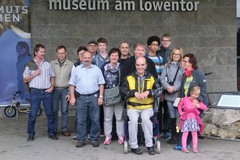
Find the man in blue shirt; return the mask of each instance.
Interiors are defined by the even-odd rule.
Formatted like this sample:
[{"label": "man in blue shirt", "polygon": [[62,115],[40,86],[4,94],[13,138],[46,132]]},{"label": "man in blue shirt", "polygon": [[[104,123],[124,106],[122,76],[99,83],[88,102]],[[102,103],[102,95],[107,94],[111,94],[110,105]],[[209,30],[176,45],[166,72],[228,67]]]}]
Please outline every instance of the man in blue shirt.
[{"label": "man in blue shirt", "polygon": [[[92,54],[87,51],[82,54],[83,58],[82,64],[76,67],[73,71],[70,78],[69,82],[70,88],[69,86],[70,92],[70,105],[74,105],[77,97],[77,136],[78,141],[75,147],[83,147],[86,143],[86,126],[87,116],[89,115],[91,123],[90,134],[90,139],[93,147],[98,147],[99,143],[98,139],[100,134],[99,113],[99,105],[103,105],[103,94],[105,81],[101,71],[97,66],[91,64],[92,58]],[[74,94],[74,89],[78,93],[76,98]]]}]

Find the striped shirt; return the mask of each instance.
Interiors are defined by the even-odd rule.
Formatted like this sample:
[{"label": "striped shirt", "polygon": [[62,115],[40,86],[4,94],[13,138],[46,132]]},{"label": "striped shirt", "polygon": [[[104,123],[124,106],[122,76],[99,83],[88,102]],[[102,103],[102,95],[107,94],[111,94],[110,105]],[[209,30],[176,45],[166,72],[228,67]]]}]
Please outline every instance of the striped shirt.
[{"label": "striped shirt", "polygon": [[[47,89],[51,87],[51,83],[50,79],[51,77],[55,77],[55,73],[51,64],[44,60],[43,59],[41,63],[38,67],[41,71],[40,75],[38,75],[32,79],[29,83],[29,87],[31,88],[42,89]],[[26,66],[24,71],[23,74],[24,79],[25,77],[29,76],[35,72],[35,70],[30,70],[28,66]],[[36,64],[36,60],[34,58],[34,60]]]},{"label": "striped shirt", "polygon": [[163,60],[164,59],[160,56],[154,55],[156,56],[151,56],[147,54],[145,55],[152,60],[154,62],[156,70],[158,77],[159,80],[160,78],[160,77],[162,70],[164,66],[163,64],[162,66]]}]

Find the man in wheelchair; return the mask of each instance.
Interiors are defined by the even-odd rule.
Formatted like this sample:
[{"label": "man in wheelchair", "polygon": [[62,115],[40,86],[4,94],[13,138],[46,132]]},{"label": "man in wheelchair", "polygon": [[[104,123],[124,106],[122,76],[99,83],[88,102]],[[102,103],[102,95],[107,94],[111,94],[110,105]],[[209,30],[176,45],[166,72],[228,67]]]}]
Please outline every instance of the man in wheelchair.
[{"label": "man in wheelchair", "polygon": [[145,57],[140,57],[136,59],[135,67],[137,71],[131,74],[126,77],[121,87],[121,93],[123,97],[127,99],[127,114],[129,118],[129,123],[128,127],[129,135],[129,143],[131,147],[131,151],[136,154],[142,154],[143,150],[139,148],[137,135],[138,131],[138,122],[139,116],[141,116],[142,122],[142,129],[144,133],[145,143],[146,146],[150,155],[154,155],[156,153],[153,144],[153,124],[150,119],[154,113],[153,111],[154,97],[156,93],[157,86],[157,82],[153,75],[146,70],[147,66],[146,59]]}]

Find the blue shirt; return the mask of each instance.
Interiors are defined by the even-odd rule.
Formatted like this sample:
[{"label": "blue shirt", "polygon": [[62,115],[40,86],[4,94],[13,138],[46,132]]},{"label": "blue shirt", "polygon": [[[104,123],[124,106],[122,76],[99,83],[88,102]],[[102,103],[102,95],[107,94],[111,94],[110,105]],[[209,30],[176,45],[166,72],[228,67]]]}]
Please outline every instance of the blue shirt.
[{"label": "blue shirt", "polygon": [[84,67],[83,64],[82,64],[74,68],[69,81],[69,85],[72,85],[76,87],[75,89],[78,93],[83,94],[91,94],[99,90],[99,85],[101,84],[105,84],[105,81],[102,72],[97,66],[92,64],[88,67]]},{"label": "blue shirt", "polygon": [[109,61],[109,57],[103,58],[100,53],[98,54],[93,57],[92,64],[94,64],[100,68],[102,67],[105,62]]}]

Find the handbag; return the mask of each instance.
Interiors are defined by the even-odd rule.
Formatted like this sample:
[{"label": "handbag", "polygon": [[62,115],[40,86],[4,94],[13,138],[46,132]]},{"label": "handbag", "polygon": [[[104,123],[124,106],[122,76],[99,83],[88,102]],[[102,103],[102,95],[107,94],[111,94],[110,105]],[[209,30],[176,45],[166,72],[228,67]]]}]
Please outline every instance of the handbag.
[{"label": "handbag", "polygon": [[104,91],[104,95],[103,97],[105,106],[106,105],[113,105],[119,103],[121,100],[120,89],[119,85],[117,86],[112,88],[106,89]]},{"label": "handbag", "polygon": [[181,97],[177,97],[174,102],[173,105],[174,107],[178,107],[179,102],[181,101]]}]

